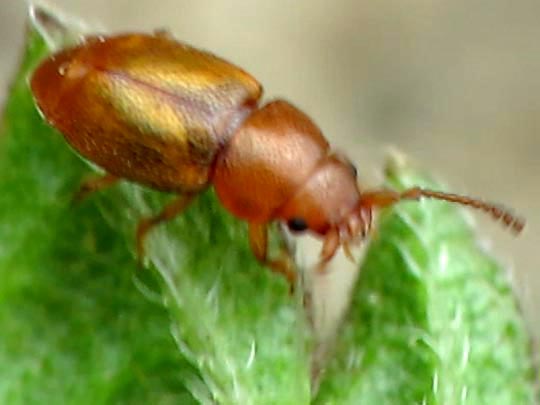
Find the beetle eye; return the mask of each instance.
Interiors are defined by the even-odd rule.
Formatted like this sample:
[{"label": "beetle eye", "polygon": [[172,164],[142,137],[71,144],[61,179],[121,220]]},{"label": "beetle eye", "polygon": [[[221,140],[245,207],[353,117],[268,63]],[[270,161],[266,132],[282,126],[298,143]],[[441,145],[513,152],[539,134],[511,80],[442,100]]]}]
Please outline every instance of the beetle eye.
[{"label": "beetle eye", "polygon": [[288,220],[287,224],[289,229],[292,231],[299,232],[306,230],[308,228],[307,224],[305,220],[301,218],[293,218],[289,220]]}]

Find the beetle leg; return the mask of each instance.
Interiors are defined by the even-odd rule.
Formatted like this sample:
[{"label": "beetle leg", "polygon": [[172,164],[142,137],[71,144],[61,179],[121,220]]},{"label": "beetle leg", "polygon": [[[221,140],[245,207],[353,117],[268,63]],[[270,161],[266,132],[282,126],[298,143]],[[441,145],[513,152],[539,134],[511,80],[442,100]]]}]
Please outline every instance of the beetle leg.
[{"label": "beetle leg", "polygon": [[107,173],[98,177],[93,177],[83,181],[80,186],[78,190],[73,197],[73,201],[76,203],[80,202],[86,198],[91,194],[95,192],[109,187],[121,179],[113,175]]},{"label": "beetle leg", "polygon": [[176,198],[166,205],[159,214],[151,217],[142,219],[137,226],[136,235],[136,244],[137,254],[140,261],[144,258],[144,241],[147,234],[153,227],[163,222],[169,221],[181,213],[191,202],[194,198],[196,194],[185,194]]},{"label": "beetle leg", "polygon": [[292,291],[296,282],[296,274],[292,260],[289,254],[284,249],[284,255],[278,259],[268,259],[268,230],[266,224],[261,224],[249,223],[249,239],[251,250],[258,261],[262,264],[270,268],[274,272],[283,275],[289,283]]}]

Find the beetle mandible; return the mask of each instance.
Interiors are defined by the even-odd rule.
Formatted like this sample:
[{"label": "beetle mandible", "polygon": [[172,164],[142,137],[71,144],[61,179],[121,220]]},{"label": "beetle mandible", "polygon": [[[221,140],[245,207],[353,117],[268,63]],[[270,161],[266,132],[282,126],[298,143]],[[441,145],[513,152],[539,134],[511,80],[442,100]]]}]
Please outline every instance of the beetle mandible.
[{"label": "beetle mandible", "polygon": [[213,185],[223,206],[234,215],[248,222],[250,247],[258,260],[294,283],[295,273],[289,258],[270,259],[267,253],[267,225],[274,220],[284,221],[293,232],[308,230],[324,239],[320,261],[329,261],[341,245],[347,253],[349,243],[365,239],[371,228],[374,209],[388,206],[403,200],[417,200],[423,197],[438,199],[470,206],[487,212],[519,233],[525,223],[500,206],[472,198],[414,187],[403,192],[382,189],[370,191],[361,190],[356,179],[356,169],[344,156],[333,152],[319,129],[307,115],[288,102],[280,99],[261,105],[262,87],[252,76],[225,60],[177,41],[163,33],[147,34],[132,33],[103,37],[88,37],[79,45],[56,53],[40,64],[31,78],[31,88],[38,107],[47,121],[62,133],[70,145],[79,153],[105,170],[107,175],[83,183],[80,192],[84,194],[109,186],[119,179],[126,179],[158,190],[180,194],[157,215],[140,221],[136,234],[138,253],[142,256],[144,237],[153,226],[176,216],[204,189]]}]

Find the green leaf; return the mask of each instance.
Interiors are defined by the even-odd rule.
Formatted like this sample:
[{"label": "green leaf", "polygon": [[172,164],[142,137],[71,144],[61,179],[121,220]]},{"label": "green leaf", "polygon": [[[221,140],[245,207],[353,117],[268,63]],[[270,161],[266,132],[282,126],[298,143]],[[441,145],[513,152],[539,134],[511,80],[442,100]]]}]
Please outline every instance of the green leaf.
[{"label": "green leaf", "polygon": [[[302,291],[292,298],[284,280],[257,264],[247,244],[246,225],[223,210],[211,190],[201,195],[180,217],[152,231],[147,241],[148,268],[139,268],[134,253],[134,231],[140,218],[157,213],[170,197],[125,183],[99,193],[76,205],[71,201],[82,179],[94,173],[37,114],[26,80],[38,62],[48,53],[43,34],[50,45],[71,43],[77,36],[76,24],[63,24],[45,10],[35,8],[34,17],[49,27],[30,28],[25,55],[5,108],[0,137],[0,330],[0,403],[15,404],[42,403],[132,403],[310,404],[311,336],[302,305]],[[525,404],[534,403],[533,370],[527,332],[504,271],[477,243],[474,234],[458,208],[447,203],[427,202],[405,203],[383,213],[365,259],[349,317],[338,334],[337,344],[314,402],[321,404]],[[388,185],[400,189],[415,185],[436,186],[428,177],[406,166],[393,165],[388,172]]]},{"label": "green leaf", "polygon": [[[478,244],[470,224],[463,215],[461,208],[443,202],[422,201],[402,203],[382,214],[376,234],[367,253],[353,301],[350,316],[342,332],[337,354],[323,383],[316,402],[320,404],[356,404],[360,402],[370,404],[535,404],[532,360],[529,337],[504,269]],[[410,167],[391,162],[387,173],[388,187],[401,190],[417,185],[436,189],[441,187],[424,174]]]},{"label": "green leaf", "polygon": [[[245,224],[233,218],[219,206],[213,192],[204,193],[184,214],[167,225],[158,227],[149,237],[147,253],[153,270],[139,269],[132,253],[135,227],[141,217],[158,212],[169,197],[127,183],[92,196],[78,206],[70,202],[83,177],[89,174],[89,168],[68,147],[63,138],[44,123],[35,109],[26,81],[33,68],[48,52],[41,36],[31,29],[20,73],[14,82],[5,112],[0,149],[0,269],[1,287],[0,324],[5,333],[0,336],[0,403],[7,403],[135,403],[191,403],[190,390],[201,402],[229,404],[309,403],[309,376],[304,317],[299,298],[290,295],[285,280],[271,273],[256,262],[248,247]],[[133,279],[146,296],[136,289]]]}]

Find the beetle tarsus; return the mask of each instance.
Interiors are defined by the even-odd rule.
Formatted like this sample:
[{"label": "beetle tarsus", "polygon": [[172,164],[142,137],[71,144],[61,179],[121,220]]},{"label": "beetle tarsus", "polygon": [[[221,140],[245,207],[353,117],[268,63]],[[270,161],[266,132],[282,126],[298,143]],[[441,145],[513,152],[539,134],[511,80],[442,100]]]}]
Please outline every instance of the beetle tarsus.
[{"label": "beetle tarsus", "polygon": [[73,203],[79,203],[86,199],[89,195],[93,193],[107,188],[113,185],[121,179],[113,175],[109,174],[105,174],[100,176],[87,179],[82,182],[78,190],[74,195],[72,199]]}]

